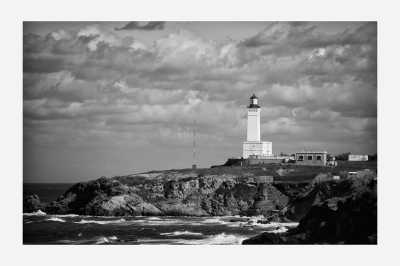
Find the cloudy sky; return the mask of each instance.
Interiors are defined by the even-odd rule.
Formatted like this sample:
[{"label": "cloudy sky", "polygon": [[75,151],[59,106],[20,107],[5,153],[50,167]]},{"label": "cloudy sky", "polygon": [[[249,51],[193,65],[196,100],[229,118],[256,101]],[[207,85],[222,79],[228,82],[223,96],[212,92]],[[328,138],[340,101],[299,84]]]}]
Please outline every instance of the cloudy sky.
[{"label": "cloudy sky", "polygon": [[156,22],[25,22],[23,41],[24,171],[24,182],[72,182],[106,176],[123,175],[147,170],[191,167],[192,161],[192,121],[196,120],[198,164],[201,168],[223,163],[228,157],[240,157],[246,132],[246,105],[251,94],[257,94],[261,106],[262,140],[273,142],[273,153],[292,152],[304,149],[323,149],[334,154],[343,152],[362,153],[375,153],[377,148],[377,23],[353,22]]}]

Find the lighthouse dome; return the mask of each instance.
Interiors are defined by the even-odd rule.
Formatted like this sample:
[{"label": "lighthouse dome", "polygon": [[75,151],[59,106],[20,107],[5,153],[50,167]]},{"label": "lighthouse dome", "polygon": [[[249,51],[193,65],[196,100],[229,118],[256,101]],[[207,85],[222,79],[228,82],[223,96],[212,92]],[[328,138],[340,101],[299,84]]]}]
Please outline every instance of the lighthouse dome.
[{"label": "lighthouse dome", "polygon": [[248,107],[249,108],[260,108],[260,106],[258,104],[258,99],[256,95],[254,93],[250,98],[250,103]]},{"label": "lighthouse dome", "polygon": [[252,99],[258,99],[258,98],[253,92],[253,95],[249,98]]}]

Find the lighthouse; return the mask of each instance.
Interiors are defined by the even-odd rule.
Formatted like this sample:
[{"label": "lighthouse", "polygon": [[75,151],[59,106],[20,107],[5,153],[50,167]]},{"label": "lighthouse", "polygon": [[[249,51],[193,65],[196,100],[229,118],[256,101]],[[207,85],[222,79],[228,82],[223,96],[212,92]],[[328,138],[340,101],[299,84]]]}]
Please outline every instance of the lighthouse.
[{"label": "lighthouse", "polygon": [[247,159],[247,158],[251,157],[260,158],[268,156],[272,156],[272,142],[261,141],[260,126],[260,120],[261,108],[258,102],[258,98],[253,94],[250,98],[249,106],[248,104],[247,109],[247,138],[243,145],[243,158]]}]

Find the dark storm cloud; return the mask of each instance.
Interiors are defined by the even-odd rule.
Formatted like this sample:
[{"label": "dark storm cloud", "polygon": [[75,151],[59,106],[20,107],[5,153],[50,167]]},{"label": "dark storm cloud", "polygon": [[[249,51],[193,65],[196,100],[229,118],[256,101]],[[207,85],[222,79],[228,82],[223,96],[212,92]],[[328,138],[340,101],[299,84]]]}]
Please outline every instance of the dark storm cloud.
[{"label": "dark storm cloud", "polygon": [[99,35],[77,36],[72,37],[68,38],[62,38],[58,39],[57,35],[54,33],[47,34],[46,36],[42,36],[35,34],[30,33],[23,36],[23,53],[35,53],[46,52],[51,53],[57,55],[67,55],[78,54],[86,52],[88,48],[87,44],[99,37]]},{"label": "dark storm cloud", "polygon": [[270,46],[280,44],[294,44],[298,45],[304,43],[309,39],[311,34],[314,34],[315,26],[308,23],[298,22],[276,22],[269,25],[261,32],[243,41],[242,45],[252,48],[250,47]]},{"label": "dark storm cloud", "polygon": [[358,44],[369,43],[375,43],[377,39],[377,22],[366,22],[357,28],[352,30],[346,29],[344,31],[334,34],[320,33],[322,32],[317,31],[317,26],[307,22],[276,22],[268,25],[265,29],[253,36],[248,38],[241,42],[241,44],[247,47],[256,47],[274,45],[287,45],[306,48],[311,48],[332,45]]},{"label": "dark storm cloud", "polygon": [[122,27],[120,28],[116,28],[114,29],[118,31],[123,30],[142,30],[149,31],[156,30],[160,30],[164,29],[165,22],[159,21],[155,21],[149,22],[143,25],[136,21],[134,21],[128,23]]}]

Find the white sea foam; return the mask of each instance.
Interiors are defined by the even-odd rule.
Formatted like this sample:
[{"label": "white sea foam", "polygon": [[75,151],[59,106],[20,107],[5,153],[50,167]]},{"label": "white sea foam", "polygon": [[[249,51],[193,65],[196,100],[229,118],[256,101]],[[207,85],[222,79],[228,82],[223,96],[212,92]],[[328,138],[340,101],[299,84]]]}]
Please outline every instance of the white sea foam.
[{"label": "white sea foam", "polygon": [[115,236],[111,236],[109,237],[99,237],[95,243],[96,244],[104,244],[111,243],[119,239]]},{"label": "white sea foam", "polygon": [[213,218],[208,218],[203,221],[199,221],[202,223],[209,224],[225,224],[229,223],[225,221],[222,219],[226,219],[226,217],[217,217]]},{"label": "white sea foam", "polygon": [[77,217],[80,215],[76,214],[58,214],[56,215],[51,215],[54,217],[62,217],[60,218],[67,217]]},{"label": "white sea foam", "polygon": [[290,223],[286,223],[270,222],[272,223],[263,224],[259,223],[255,224],[256,227],[263,228],[272,228],[283,227],[292,228],[298,226],[298,223],[294,222]]},{"label": "white sea foam", "polygon": [[57,243],[64,244],[105,244],[112,243],[118,240],[119,239],[115,236],[108,236],[110,237],[103,236],[99,236],[101,237],[96,237],[88,239],[70,240],[68,239],[58,240]]},{"label": "white sea foam", "polygon": [[144,225],[151,226],[155,226],[172,225],[180,225],[189,224],[189,222],[177,219],[154,219],[148,220],[150,219],[146,219],[144,220],[134,220],[131,222],[138,223]]},{"label": "white sea foam", "polygon": [[283,233],[288,231],[288,228],[283,226],[280,226],[275,229],[267,232],[270,233]]},{"label": "white sea foam", "polygon": [[[85,217],[79,221],[75,221],[74,223],[81,224],[86,224],[90,223],[97,224],[109,224],[132,225],[140,225],[153,226],[174,225],[179,225],[186,224],[186,222],[181,220],[168,218],[150,217],[139,217],[142,219],[129,219],[125,220],[124,218],[116,219],[116,217],[111,217],[91,216],[79,216],[81,217]],[[95,220],[94,220],[89,218],[100,218]],[[138,217],[133,217],[136,218]]]},{"label": "white sea foam", "polygon": [[160,235],[169,236],[177,236],[186,235],[197,236],[195,235],[199,236],[204,234],[197,232],[186,231],[186,230],[184,231],[177,231],[164,233],[160,233]]},{"label": "white sea foam", "polygon": [[277,233],[286,232],[289,228],[293,228],[299,225],[295,222],[289,223],[284,223],[272,222],[264,224],[256,222],[261,218],[257,217],[248,217],[249,219],[247,222],[239,221],[232,222],[226,223],[227,226],[232,227],[241,227],[254,228],[265,229],[269,231],[267,232]]},{"label": "white sea foam", "polygon": [[137,243],[140,244],[176,244],[174,239],[162,239],[144,238],[140,238],[142,239],[138,239]]},{"label": "white sea foam", "polygon": [[103,220],[88,220],[82,219],[81,221],[75,222],[73,223],[82,224],[86,224],[90,223],[99,224],[109,224],[122,223],[126,222],[126,220],[122,218],[121,219],[115,220],[101,221]]},{"label": "white sea foam", "polygon": [[63,222],[67,222],[65,220],[57,217],[51,217],[45,220],[47,220],[48,221],[61,222],[65,223]]},{"label": "white sea foam", "polygon": [[28,216],[42,216],[47,215],[46,213],[40,210],[38,210],[38,211],[30,213],[23,213],[23,215]]},{"label": "white sea foam", "polygon": [[148,216],[147,220],[158,220],[156,221],[161,220],[161,218],[153,216],[149,217]]},{"label": "white sea foam", "polygon": [[268,233],[282,233],[286,232],[291,228],[297,227],[298,223],[281,223],[271,222],[273,223],[263,224],[257,224],[256,227],[266,229]]},{"label": "white sea foam", "polygon": [[228,245],[241,244],[243,240],[248,238],[248,236],[239,235],[231,234],[221,233],[219,234],[210,236],[206,238],[202,239],[192,239],[188,240],[182,239],[178,239],[173,242],[176,244],[183,244],[204,245]]}]

